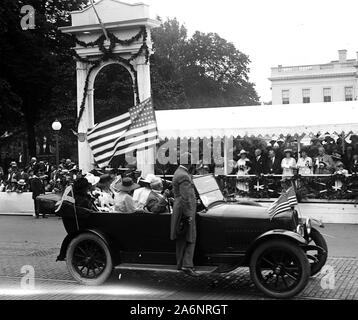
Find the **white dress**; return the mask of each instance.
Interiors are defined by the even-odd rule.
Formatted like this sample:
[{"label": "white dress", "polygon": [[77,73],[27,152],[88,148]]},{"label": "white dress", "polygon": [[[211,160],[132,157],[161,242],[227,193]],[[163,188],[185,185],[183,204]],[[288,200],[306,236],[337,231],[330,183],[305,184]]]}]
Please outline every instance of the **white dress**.
[{"label": "white dress", "polygon": [[[238,168],[237,177],[241,177],[247,175],[250,169],[248,166],[249,159],[246,158],[244,159],[241,158],[237,161],[236,166]],[[249,187],[248,180],[243,180],[245,181],[238,181],[236,186],[238,190],[242,191],[247,192],[249,191]]]},{"label": "white dress", "polygon": [[292,158],[283,158],[281,164],[281,166],[283,170],[283,176],[292,176],[294,175],[293,168],[296,168],[296,161],[295,159],[291,157]]},{"label": "white dress", "polygon": [[309,175],[313,174],[313,163],[312,158],[309,157],[303,158],[302,157],[298,159],[297,163],[298,173],[301,175]]}]

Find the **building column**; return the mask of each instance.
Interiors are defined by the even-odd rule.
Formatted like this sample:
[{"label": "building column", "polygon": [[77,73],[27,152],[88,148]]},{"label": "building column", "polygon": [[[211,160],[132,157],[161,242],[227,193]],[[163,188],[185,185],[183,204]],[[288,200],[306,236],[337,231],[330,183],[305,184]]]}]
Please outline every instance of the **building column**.
[{"label": "building column", "polygon": [[[140,102],[142,102],[151,97],[151,90],[150,67],[150,63],[146,63],[144,55],[137,58],[136,68],[137,72],[138,91]],[[144,177],[150,173],[154,174],[154,167],[156,155],[156,145],[147,149],[137,151],[137,169],[142,172],[142,177]]]},{"label": "building column", "polygon": [[[82,117],[79,123],[78,129],[79,137],[83,136],[86,137],[87,129],[93,126],[94,119],[93,114],[93,91],[90,87],[85,103],[85,109],[83,113]],[[84,172],[88,172],[92,170],[94,165],[93,157],[92,152],[86,139],[82,139],[80,138],[78,142],[78,160],[79,168]],[[81,103],[83,98],[84,90],[85,83],[88,72],[88,66],[84,63],[78,61],[76,64],[77,76],[77,115],[79,115]]]}]

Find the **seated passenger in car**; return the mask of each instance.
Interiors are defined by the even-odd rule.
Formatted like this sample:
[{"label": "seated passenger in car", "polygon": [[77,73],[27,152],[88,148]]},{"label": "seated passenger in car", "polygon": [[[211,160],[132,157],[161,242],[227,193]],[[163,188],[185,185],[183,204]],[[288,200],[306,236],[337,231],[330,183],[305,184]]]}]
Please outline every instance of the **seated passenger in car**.
[{"label": "seated passenger in car", "polygon": [[156,178],[154,174],[148,174],[145,179],[142,179],[138,182],[142,187],[135,190],[133,194],[133,198],[135,202],[138,209],[144,209],[147,203],[148,199],[149,196],[152,191],[150,185],[152,181],[152,180]]},{"label": "seated passenger in car", "polygon": [[149,212],[157,214],[168,212],[168,202],[166,198],[167,194],[168,193],[163,193],[163,187],[162,180],[158,177],[154,177],[151,182],[150,186],[152,190],[151,191],[147,200],[146,206],[145,207]]},{"label": "seated passenger in car", "polygon": [[94,202],[95,199],[89,194],[91,186],[87,179],[82,177],[76,180],[73,185],[73,191],[75,200],[75,204],[76,206],[88,209],[95,211],[98,211],[98,209]]},{"label": "seated passenger in car", "polygon": [[121,213],[133,213],[138,210],[138,208],[132,196],[134,191],[140,187],[138,184],[134,183],[132,179],[130,177],[126,177],[122,179],[122,181],[117,184],[116,183],[115,189],[119,192],[115,194],[114,202],[115,204],[115,211]]}]

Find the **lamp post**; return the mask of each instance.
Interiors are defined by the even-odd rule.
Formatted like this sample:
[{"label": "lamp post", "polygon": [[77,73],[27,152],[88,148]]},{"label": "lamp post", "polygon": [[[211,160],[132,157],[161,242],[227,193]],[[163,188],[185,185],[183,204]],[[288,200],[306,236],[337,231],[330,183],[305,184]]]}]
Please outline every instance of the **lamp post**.
[{"label": "lamp post", "polygon": [[62,128],[62,124],[56,119],[52,124],[52,129],[53,129],[55,133],[56,147],[56,164],[58,167],[59,163],[59,132],[61,129]]}]

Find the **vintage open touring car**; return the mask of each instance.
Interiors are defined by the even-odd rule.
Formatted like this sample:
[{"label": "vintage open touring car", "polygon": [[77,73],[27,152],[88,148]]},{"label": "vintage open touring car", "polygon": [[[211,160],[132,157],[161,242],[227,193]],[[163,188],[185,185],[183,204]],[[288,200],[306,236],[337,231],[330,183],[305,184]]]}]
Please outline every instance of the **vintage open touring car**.
[{"label": "vintage open touring car", "polygon": [[[225,200],[213,176],[204,176],[193,179],[195,186],[202,203],[203,209],[197,211],[197,240],[194,263],[198,272],[211,272],[224,273],[232,271],[239,267],[249,267],[251,278],[257,288],[270,297],[279,298],[290,298],[304,289],[310,276],[317,274],[325,264],[327,257],[327,244],[319,231],[313,227],[310,219],[300,218],[296,210],[289,210],[270,219],[266,208],[254,202],[248,201],[229,202]],[[64,202],[59,213],[62,218],[67,235],[62,244],[58,260],[66,262],[70,273],[80,284],[91,285],[99,285],[105,282],[111,274],[114,268],[150,270],[175,270],[175,243],[169,239],[171,213],[157,214],[146,214],[140,213],[128,214],[95,212],[79,207],[74,208],[72,204]]]}]

